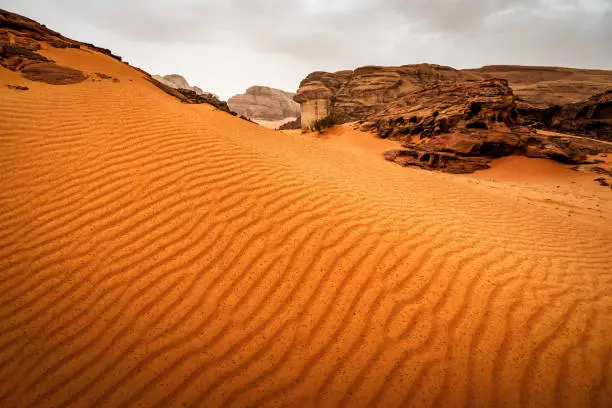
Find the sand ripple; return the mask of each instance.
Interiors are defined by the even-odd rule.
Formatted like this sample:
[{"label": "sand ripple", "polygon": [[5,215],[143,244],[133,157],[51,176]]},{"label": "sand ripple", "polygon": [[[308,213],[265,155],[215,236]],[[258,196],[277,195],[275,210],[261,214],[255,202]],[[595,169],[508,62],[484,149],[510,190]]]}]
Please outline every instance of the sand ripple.
[{"label": "sand ripple", "polygon": [[203,106],[187,106],[174,101],[131,72],[113,71],[122,83],[89,83],[67,87],[36,85],[29,92],[0,91],[0,406],[7,406],[285,406],[383,406],[608,407],[612,405],[612,234],[608,225],[600,228],[533,206],[524,206],[443,175],[401,168],[369,156],[327,145],[320,140],[271,132]]}]

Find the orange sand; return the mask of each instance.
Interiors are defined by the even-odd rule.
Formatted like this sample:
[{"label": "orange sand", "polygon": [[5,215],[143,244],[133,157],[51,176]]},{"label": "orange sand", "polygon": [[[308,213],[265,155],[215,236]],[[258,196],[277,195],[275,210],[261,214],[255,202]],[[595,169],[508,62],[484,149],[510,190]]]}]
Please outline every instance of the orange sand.
[{"label": "orange sand", "polygon": [[[361,155],[365,154],[381,159],[385,151],[393,149],[402,149],[401,143],[384,139],[380,139],[371,133],[363,132],[352,129],[352,124],[346,124],[341,126],[334,126],[322,133],[312,132],[305,133],[304,136],[309,137],[314,137],[328,144],[346,151]],[[292,131],[297,132],[301,133],[301,131]]]},{"label": "orange sand", "polygon": [[[111,75],[121,80],[59,86],[31,83],[0,67],[0,407],[129,406],[273,406],[608,407],[612,405],[612,231],[609,208],[573,216],[544,202],[520,196],[540,187],[510,180],[488,180],[407,169],[327,140],[271,131],[202,105],[183,105],[144,80],[138,72],[105,56],[74,50],[49,50],[44,53],[61,64]],[[612,201],[612,190],[596,187],[602,201]],[[25,92],[6,88],[6,83],[31,87]]]},{"label": "orange sand", "polygon": [[293,117],[289,117],[281,120],[272,121],[260,120],[253,120],[260,125],[270,129],[277,129],[283,125],[287,123],[295,121],[297,118]]}]

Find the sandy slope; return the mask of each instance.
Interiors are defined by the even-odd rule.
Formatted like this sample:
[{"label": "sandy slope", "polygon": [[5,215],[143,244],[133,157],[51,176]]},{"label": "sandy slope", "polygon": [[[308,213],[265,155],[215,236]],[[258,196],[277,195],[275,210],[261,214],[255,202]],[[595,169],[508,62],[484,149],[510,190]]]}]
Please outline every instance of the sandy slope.
[{"label": "sandy slope", "polygon": [[341,150],[352,153],[358,156],[365,155],[372,157],[379,161],[387,150],[402,148],[401,143],[376,137],[373,133],[363,132],[353,129],[353,125],[349,123],[344,125],[334,126],[321,133],[317,132],[304,132],[301,130],[282,130],[281,133],[293,136],[317,140],[328,146],[323,149],[328,149],[331,147],[335,150]]},{"label": "sandy slope", "polygon": [[[27,82],[12,72],[0,72],[0,406],[230,406],[458,406],[606,407],[612,405],[612,227],[609,213],[594,212],[585,221],[533,199],[530,205],[481,180],[401,168],[378,158],[316,139],[266,130],[203,105],[184,105],[159,91],[130,68],[101,55],[74,50],[48,50],[59,63],[118,77],[121,82],[102,81],[62,87]],[[26,92],[7,89],[6,83],[29,85]]]},{"label": "sandy slope", "polygon": [[[529,206],[536,205],[544,212],[555,212],[562,216],[579,218],[581,222],[591,224],[597,229],[612,225],[612,188],[601,186],[593,180],[602,176],[594,173],[584,173],[572,170],[573,165],[566,165],[546,159],[534,159],[516,156],[512,156],[494,160],[491,169],[463,176],[468,182],[477,184],[491,193],[503,196],[508,200],[515,200],[519,206]],[[600,158],[606,160],[605,156]]]},{"label": "sandy slope", "polygon": [[295,121],[298,118],[292,117],[288,117],[290,118],[285,118],[281,120],[274,121],[258,120],[252,120],[255,122],[262,126],[263,126],[270,129],[277,129],[283,125],[287,123]]}]

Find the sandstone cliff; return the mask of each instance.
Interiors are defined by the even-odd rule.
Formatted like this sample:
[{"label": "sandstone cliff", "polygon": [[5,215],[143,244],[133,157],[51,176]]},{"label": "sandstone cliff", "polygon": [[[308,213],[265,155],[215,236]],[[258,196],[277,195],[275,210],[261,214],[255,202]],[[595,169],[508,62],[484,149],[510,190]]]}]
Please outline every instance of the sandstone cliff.
[{"label": "sandstone cliff", "polygon": [[[538,134],[537,128],[568,132],[608,141],[612,140],[612,93],[604,91],[612,86],[612,72],[561,68],[511,67],[485,67],[478,70],[460,70],[438,65],[422,64],[397,67],[368,67],[334,73],[314,72],[303,80],[294,99],[301,104],[303,128],[308,129],[323,119],[337,123],[356,122],[362,130],[375,131],[381,137],[402,141],[407,150],[387,154],[387,159],[400,163],[452,172],[467,172],[486,167],[490,158],[513,154],[521,154],[533,157],[545,157],[568,163],[586,163],[588,153],[610,151],[610,144],[589,142],[587,147],[573,139],[562,141]],[[600,93],[592,97],[594,91]]]},{"label": "sandstone cliff", "polygon": [[472,73],[484,79],[496,78],[507,79],[517,97],[533,106],[541,108],[556,105],[562,105],[584,101],[593,95],[601,93],[612,88],[612,71],[553,67],[507,66],[486,66],[478,69],[466,70],[462,72]]},{"label": "sandstone cliff", "polygon": [[310,127],[312,123],[333,113],[334,118],[341,122],[347,122],[365,119],[373,113],[382,110],[389,103],[412,93],[429,88],[438,83],[481,78],[476,75],[459,71],[449,67],[435,65],[423,64],[397,67],[384,67],[370,66],[359,68],[354,71],[342,71],[334,73],[318,72],[312,73],[303,80],[294,99],[301,104],[302,118],[302,124],[304,128]]},{"label": "sandstone cliff", "polygon": [[384,109],[388,103],[413,93],[433,88],[439,84],[496,79],[506,79],[518,100],[523,102],[523,107],[544,109],[553,106],[581,102],[596,94],[604,92],[612,88],[612,71],[575,69],[550,67],[490,66],[467,70],[457,70],[450,67],[426,64],[395,67],[383,67],[371,66],[359,68],[353,71],[342,71],[334,73],[315,72],[307,76],[301,83],[294,100],[301,104],[303,127],[308,127],[315,121],[333,113],[334,118],[341,122],[363,120],[375,113]]},{"label": "sandstone cliff", "polygon": [[228,100],[228,104],[232,110],[258,123],[272,127],[277,127],[287,122],[294,121],[300,114],[300,106],[293,99],[294,94],[273,88],[262,86],[252,86],[243,94],[236,95]]}]

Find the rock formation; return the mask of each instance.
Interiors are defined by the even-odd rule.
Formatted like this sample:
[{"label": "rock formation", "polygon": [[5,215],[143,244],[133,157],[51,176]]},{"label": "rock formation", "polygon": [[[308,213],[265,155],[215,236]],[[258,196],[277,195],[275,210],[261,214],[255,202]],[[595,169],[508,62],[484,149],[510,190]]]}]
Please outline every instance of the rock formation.
[{"label": "rock formation", "polygon": [[190,86],[187,80],[183,76],[176,74],[164,75],[166,76],[154,75],[151,77],[165,85],[175,89],[184,89],[192,91],[199,95],[207,94],[208,96],[212,96],[217,98],[219,97],[211,93],[204,92],[200,87],[196,86]]},{"label": "rock formation", "polygon": [[10,45],[22,48],[31,51],[35,51],[39,49],[38,42],[44,42],[56,48],[89,48],[110,56],[120,61],[123,60],[118,56],[113,54],[110,50],[98,47],[92,44],[76,41],[68,38],[57,32],[47,28],[47,27],[33,20],[23,16],[0,9],[0,45]]},{"label": "rock formation", "polygon": [[307,128],[315,121],[332,114],[340,122],[362,120],[383,109],[390,102],[416,92],[426,90],[441,84],[452,82],[481,81],[495,78],[507,80],[517,99],[532,108],[542,109],[557,105],[582,102],[595,94],[604,92],[612,88],[612,71],[592,70],[546,67],[492,66],[469,70],[457,70],[450,67],[427,64],[385,67],[370,66],[359,68],[354,71],[340,71],[335,73],[315,72],[307,76],[301,83],[294,100],[301,104],[303,128]]},{"label": "rock formation", "polygon": [[450,133],[437,136],[419,143],[408,142],[403,145],[403,149],[392,150],[385,153],[385,159],[404,166],[412,166],[452,173],[470,173],[477,170],[489,168],[490,159],[511,155],[522,155],[533,158],[545,158],[567,164],[588,165],[597,165],[597,159],[589,159],[589,155],[612,152],[612,144],[588,138],[559,135],[543,135],[524,129],[497,131],[489,131],[477,129],[467,133]]},{"label": "rock formation", "polygon": [[535,108],[527,104],[518,103],[518,112],[528,123],[540,128],[581,135],[612,142],[612,90],[595,95],[586,100],[579,102],[566,104],[561,106],[557,105],[543,108]]},{"label": "rock formation", "polygon": [[[311,129],[316,122],[330,119],[337,123],[355,122],[363,130],[376,132],[379,136],[403,142],[406,149],[387,153],[386,158],[403,165],[411,165],[451,172],[469,172],[486,167],[490,158],[513,154],[550,158],[567,163],[583,164],[588,162],[583,144],[588,143],[588,151],[602,152],[610,150],[610,144],[578,141],[572,138],[567,141],[539,134],[536,129],[556,129],[608,140],[612,129],[611,92],[604,92],[585,101],[577,102],[591,91],[612,88],[612,72],[528,67],[522,75],[519,67],[486,67],[479,70],[456,70],[449,67],[423,64],[397,67],[365,67],[352,71],[342,71],[334,73],[315,72],[303,80],[294,99],[301,104],[303,129]],[[512,89],[513,80],[522,91],[519,97]],[[558,97],[541,89],[559,90]],[[495,71],[508,78],[495,78]],[[562,81],[568,75],[572,80]]]},{"label": "rock formation", "polygon": [[282,125],[287,122],[291,122],[300,116],[300,106],[293,99],[294,94],[277,89],[263,86],[252,86],[243,94],[235,95],[228,100],[228,104],[232,110],[258,123],[265,125],[270,123],[273,125]]},{"label": "rock formation", "polygon": [[[115,55],[109,50],[87,43],[72,40],[28,18],[0,9],[0,66],[21,73],[26,79],[57,85],[64,85],[80,83],[89,77],[76,68],[61,66],[37,52],[43,43],[56,48],[71,48],[96,51],[110,56],[121,62],[121,57]],[[138,68],[133,67],[144,75],[146,79],[163,91],[185,103],[208,103],[237,117],[237,114],[229,109],[226,102],[220,100],[216,95],[203,92],[199,87],[191,87],[184,78],[178,75],[170,75],[165,77],[153,76]],[[96,76],[100,79],[111,79],[116,82],[120,80],[101,73],[96,73],[92,80]],[[26,90],[27,87],[16,87],[17,90]]]},{"label": "rock formation", "polygon": [[[82,72],[72,68],[58,65],[53,61],[36,52],[41,49],[40,43],[44,42],[56,48],[79,48],[83,46],[92,46],[71,40],[54,31],[48,29],[29,19],[0,9],[0,65],[10,70],[19,72],[29,80],[38,81],[59,85],[79,83],[83,81],[88,77]],[[110,51],[97,48],[96,49],[110,55]]]},{"label": "rock formation", "polygon": [[303,128],[308,128],[317,120],[333,115],[336,120],[341,123],[365,119],[373,113],[382,110],[389,103],[414,92],[424,90],[438,83],[479,78],[470,74],[466,74],[448,67],[433,65],[424,64],[419,65],[396,67],[380,67],[370,66],[359,68],[354,71],[342,71],[334,73],[316,72],[309,75],[301,83],[298,91],[294,99],[301,105]]},{"label": "rock formation", "polygon": [[612,87],[612,71],[553,67],[509,66],[486,66],[478,69],[463,70],[463,72],[473,74],[484,79],[498,78],[507,80],[518,98],[535,107],[544,108],[555,105],[562,105],[584,101],[593,95],[604,92]]}]

